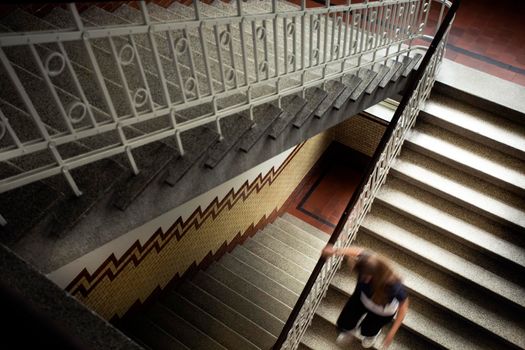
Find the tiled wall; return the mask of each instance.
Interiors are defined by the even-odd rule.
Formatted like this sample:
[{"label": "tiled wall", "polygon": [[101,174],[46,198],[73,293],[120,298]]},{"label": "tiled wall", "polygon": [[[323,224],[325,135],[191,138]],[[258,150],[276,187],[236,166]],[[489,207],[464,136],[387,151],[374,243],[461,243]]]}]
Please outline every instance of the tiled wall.
[{"label": "tiled wall", "polygon": [[334,141],[335,140],[368,156],[372,156],[380,141],[387,126],[360,115],[356,115],[332,129]]},{"label": "tiled wall", "polygon": [[150,294],[163,288],[190,268],[198,267],[205,261],[211,260],[225,250],[229,245],[233,245],[255,231],[254,226],[263,224],[266,219],[276,214],[302,179],[322,154],[332,139],[332,132],[325,132],[314,137],[296,148],[277,166],[237,186],[231,186],[227,194],[207,195],[208,202],[204,205],[193,206],[191,215],[183,216],[175,215],[162,220],[169,220],[169,225],[162,224],[146,225],[142,230],[150,230],[148,239],[144,236],[140,239],[121,238],[127,243],[125,251],[117,254],[107,247],[100,250],[103,254],[94,252],[92,257],[97,257],[97,267],[78,269],[91,263],[87,258],[50,275],[59,285],[64,283],[74,270],[78,271],[66,288],[69,292],[106,319],[123,316],[132,305],[145,301]]}]

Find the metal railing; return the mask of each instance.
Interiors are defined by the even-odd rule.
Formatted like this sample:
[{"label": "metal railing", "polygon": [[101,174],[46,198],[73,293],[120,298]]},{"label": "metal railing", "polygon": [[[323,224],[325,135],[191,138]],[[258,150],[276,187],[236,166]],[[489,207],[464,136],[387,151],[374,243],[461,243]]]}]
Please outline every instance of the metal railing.
[{"label": "metal railing", "polygon": [[[212,18],[203,11],[204,4],[193,1],[193,16],[172,18],[161,20],[151,14],[145,1],[138,2],[141,13],[140,23],[118,24],[96,26],[79,13],[75,4],[67,4],[72,27],[40,31],[0,33],[0,78],[13,94],[0,94],[0,161],[10,162],[19,158],[46,153],[51,161],[36,168],[20,168],[17,174],[0,179],[0,193],[58,174],[63,174],[76,196],[82,193],[70,170],[122,153],[125,154],[134,173],[140,172],[132,152],[136,147],[172,137],[181,155],[185,152],[180,133],[212,122],[222,139],[220,120],[237,113],[244,113],[252,119],[254,106],[276,101],[287,95],[305,92],[307,88],[324,84],[359,68],[395,59],[416,49],[413,41],[424,36],[432,0],[366,0],[360,3],[314,8],[307,8],[305,0],[300,7],[279,10],[280,1],[272,0],[264,3],[268,11],[253,11],[250,2],[237,1],[234,10]],[[7,110],[22,114],[33,131],[30,136],[15,127]],[[42,98],[30,93],[28,78],[44,86],[47,108],[41,108]],[[82,145],[73,156],[64,155],[63,148],[73,144]],[[161,127],[142,128],[144,122],[166,121]],[[23,49],[27,53],[20,62],[10,51]],[[87,81],[97,87],[87,92]]]},{"label": "metal railing", "polygon": [[[371,160],[371,165],[359,186],[354,193],[328,242],[338,248],[350,246],[354,239],[360,226],[371,207],[375,197],[386,179],[387,175],[418,115],[421,107],[428,97],[435,81],[438,67],[443,58],[449,31],[459,4],[459,0],[452,2],[443,3],[449,8],[444,18],[444,9],[440,10],[439,20],[443,20],[416,73],[412,77],[401,101]],[[278,339],[273,349],[296,349],[310,324],[319,305],[324,297],[333,278],[343,262],[343,256],[334,256],[328,259],[321,257],[316,265]]]}]

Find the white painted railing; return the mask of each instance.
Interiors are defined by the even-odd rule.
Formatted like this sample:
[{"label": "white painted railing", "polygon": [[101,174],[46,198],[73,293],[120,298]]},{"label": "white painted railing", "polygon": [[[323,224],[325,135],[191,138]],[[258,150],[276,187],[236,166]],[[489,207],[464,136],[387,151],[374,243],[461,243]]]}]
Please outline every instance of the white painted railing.
[{"label": "white painted railing", "polygon": [[[0,79],[8,81],[16,98],[0,97],[0,162],[45,152],[52,156],[52,163],[0,179],[0,193],[58,174],[64,175],[75,194],[80,195],[81,191],[70,173],[72,169],[124,152],[134,172],[139,173],[133,154],[133,148],[174,136],[180,152],[184,154],[180,133],[213,122],[222,136],[219,120],[243,111],[253,118],[253,108],[258,105],[279,100],[284,96],[304,92],[306,88],[337,79],[354,70],[406,54],[415,48],[413,41],[423,36],[432,0],[372,0],[354,4],[307,9],[303,0],[302,6],[288,11],[278,11],[278,0],[272,0],[268,11],[250,12],[251,2],[236,1],[236,14],[222,17],[203,16],[200,1],[194,1],[194,18],[160,21],[151,16],[144,1],[139,2],[143,23],[100,27],[88,26],[73,3],[67,6],[76,28],[42,31],[0,33]],[[20,76],[20,71],[29,71],[32,78],[43,82],[56,115],[42,117],[36,98],[28,93],[26,80]],[[85,152],[66,158],[59,149],[88,138],[106,138],[110,132],[118,134],[118,142],[98,149],[86,148]],[[73,47],[84,52],[90,74],[98,87],[97,96],[88,94],[78,73],[79,63],[74,61]],[[4,106],[14,109],[26,116],[35,127],[37,137],[23,138],[12,124]],[[33,62],[34,69],[27,69],[7,54],[14,47],[25,47]],[[136,129],[137,124],[169,117],[170,125],[150,131]],[[116,86],[121,92],[122,103],[118,104],[110,90]],[[68,79],[73,91],[64,91],[57,81]],[[102,60],[98,52],[104,49],[112,59],[111,63]],[[157,77],[158,88],[154,91],[146,75]],[[114,68],[113,77],[108,77],[103,68],[110,63]],[[150,66],[145,67],[144,52],[151,54]],[[125,133],[126,128],[135,130],[135,136]]]}]

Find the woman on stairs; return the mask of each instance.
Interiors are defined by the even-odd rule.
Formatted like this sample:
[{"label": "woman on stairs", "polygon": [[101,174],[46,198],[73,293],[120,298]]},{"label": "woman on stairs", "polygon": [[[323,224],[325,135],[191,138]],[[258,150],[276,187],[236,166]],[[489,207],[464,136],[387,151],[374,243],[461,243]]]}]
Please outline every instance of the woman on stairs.
[{"label": "woman on stairs", "polygon": [[389,347],[407,312],[409,303],[407,293],[401,279],[393,270],[389,261],[381,256],[367,251],[363,248],[354,246],[347,248],[336,249],[331,245],[327,245],[323,251],[323,256],[328,257],[335,255],[341,255],[348,259],[351,268],[357,270],[358,278],[355,290],[343,309],[338,319],[337,324],[340,333],[336,341],[338,343],[346,343],[350,336],[362,337],[362,347],[367,348],[373,347],[382,328],[396,318],[383,343],[383,350]]}]

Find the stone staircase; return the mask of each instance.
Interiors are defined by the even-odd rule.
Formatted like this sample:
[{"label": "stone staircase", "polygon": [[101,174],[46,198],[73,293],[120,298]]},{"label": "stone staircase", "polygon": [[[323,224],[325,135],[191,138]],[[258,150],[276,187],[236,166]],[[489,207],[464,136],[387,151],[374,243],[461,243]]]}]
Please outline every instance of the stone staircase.
[{"label": "stone staircase", "polygon": [[321,251],[328,240],[328,235],[288,214],[284,214],[273,223],[267,226],[204,271],[200,271],[195,277],[184,282],[175,289],[163,291],[159,300],[124,320],[124,330],[146,348],[159,349],[270,349],[275,342],[320,255]]},{"label": "stone staircase", "polygon": [[[504,113],[498,115],[444,94],[434,93],[428,101],[380,193],[357,236],[356,243],[391,258],[403,277],[410,294],[410,309],[393,349],[445,348],[450,349],[525,349],[525,226],[525,126],[523,121],[506,119]],[[355,284],[355,276],[342,269],[336,276],[301,345],[302,349],[340,349],[334,342],[336,334],[334,327],[338,315]]]},{"label": "stone staircase", "polygon": [[[8,224],[0,227],[2,242],[11,246],[31,230],[54,237],[65,237],[98,203],[109,202],[115,209],[124,210],[153,185],[157,192],[159,182],[174,187],[193,166],[209,172],[219,166],[222,159],[230,153],[249,153],[256,143],[268,138],[279,141],[283,151],[291,146],[278,140],[289,139],[296,129],[301,131],[295,144],[305,140],[308,134],[304,129],[311,127],[313,118],[322,126],[330,112],[354,106],[356,113],[372,105],[369,95],[390,96],[399,92],[408,76],[422,55],[412,54],[399,59],[361,68],[337,81],[330,81],[324,86],[308,88],[304,97],[297,95],[284,98],[279,107],[277,103],[266,104],[253,109],[253,122],[245,112],[219,120],[224,137],[220,140],[214,123],[204,125],[181,134],[184,156],[179,153],[175,137],[169,137],[131,150],[140,174],[134,174],[125,152],[69,171],[83,195],[76,197],[62,174],[58,175],[0,194],[1,214]],[[173,48],[169,43],[186,36],[190,43],[196,39],[196,29],[184,32],[175,30],[170,38],[165,33],[152,35],[160,54],[154,57],[150,38],[145,34],[133,35],[133,43],[127,36],[116,36],[112,40],[94,39],[90,41],[97,66],[90,62],[89,53],[81,41],[65,41],[60,44],[35,44],[35,51],[43,58],[55,52],[65,52],[72,62],[58,78],[44,79],[27,46],[4,47],[5,55],[25,88],[51,137],[66,132],[71,127],[76,130],[89,126],[89,118],[102,124],[111,122],[111,113],[106,105],[100,86],[104,83],[117,116],[132,115],[127,95],[147,83],[153,93],[145,105],[158,106],[167,98],[161,87],[157,64],[164,66],[169,96],[174,103],[185,97],[180,80],[192,77],[191,67],[195,68],[195,80],[203,94],[209,92],[202,50],[197,48],[192,59],[181,58],[178,71],[172,63]],[[170,128],[170,116],[165,116],[56,147],[64,160],[120,144],[122,133],[128,139]],[[39,139],[40,133],[11,84],[4,68],[0,68],[0,108],[22,143]],[[69,12],[58,6],[42,19],[18,9],[0,19],[0,32],[51,31],[75,28],[75,23]],[[89,28],[120,24],[125,25],[142,23],[141,11],[124,4],[111,13],[95,5],[81,12],[84,25]],[[15,158],[0,164],[0,180],[56,164],[48,150]],[[235,79],[253,81],[257,74],[252,54],[256,50],[263,56],[262,48],[248,42],[243,56],[237,32],[233,28],[230,46],[234,49]],[[83,97],[78,88],[78,82],[92,107],[92,114],[72,126],[61,118],[63,113],[54,101],[49,85],[64,106]],[[152,21],[184,21],[194,17],[193,7],[175,2],[167,8],[151,3],[146,4]],[[136,48],[144,69],[144,75],[137,74],[138,65],[135,61],[119,70],[112,54],[131,43]],[[219,17],[236,13],[235,3],[216,1],[211,4],[201,3],[201,17]],[[209,103],[175,114],[176,123],[183,122],[211,111]],[[268,28],[267,36],[269,43],[268,58],[285,66],[282,43],[275,49],[271,42],[273,35],[272,28]],[[243,4],[246,13],[258,13],[269,10],[269,1],[250,1]],[[214,69],[210,85],[217,91],[223,91],[230,87],[223,84],[224,69]],[[220,108],[240,103],[241,96],[233,95],[218,101]],[[296,5],[283,1],[278,1],[279,10],[296,9]],[[248,58],[249,76],[245,77],[241,68],[244,55]],[[209,60],[218,64],[222,58],[213,50],[209,50]],[[254,89],[253,97],[269,92],[269,85]],[[7,134],[1,141],[0,147],[10,147],[14,143]],[[207,28],[206,37],[211,48],[214,32]],[[294,77],[282,81],[283,87],[297,82]],[[95,73],[98,69],[104,78],[99,82]],[[34,198],[28,201],[14,200],[21,198]],[[335,41],[329,33],[328,40]],[[137,107],[138,112],[147,107]],[[345,118],[355,114],[348,112]]]}]

